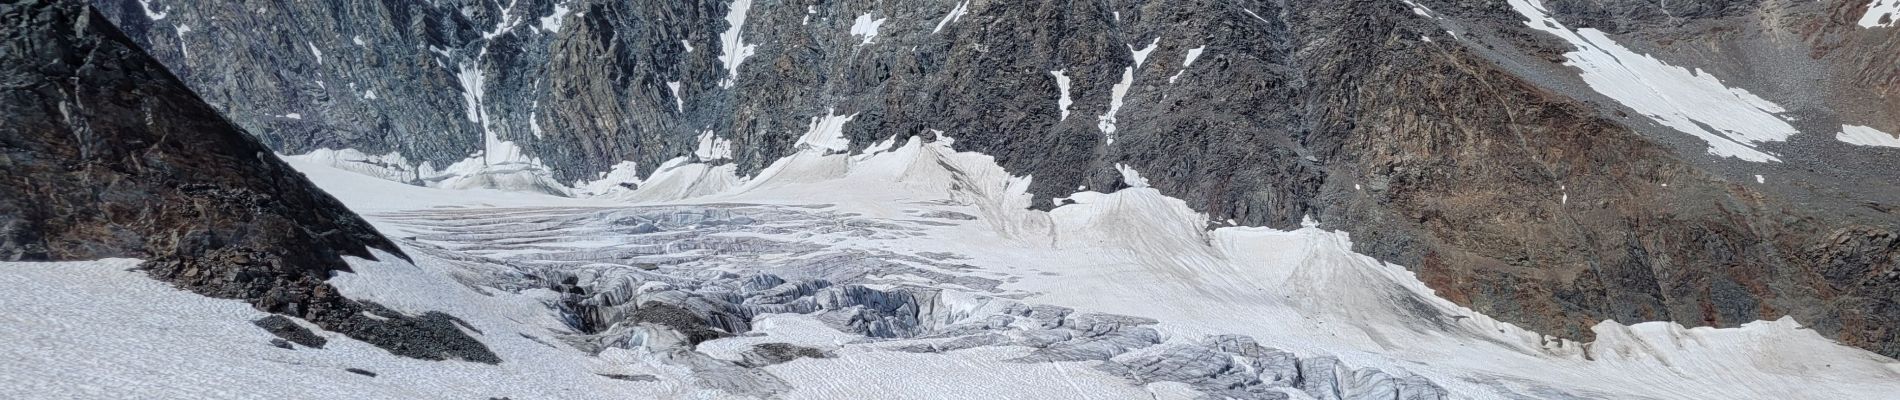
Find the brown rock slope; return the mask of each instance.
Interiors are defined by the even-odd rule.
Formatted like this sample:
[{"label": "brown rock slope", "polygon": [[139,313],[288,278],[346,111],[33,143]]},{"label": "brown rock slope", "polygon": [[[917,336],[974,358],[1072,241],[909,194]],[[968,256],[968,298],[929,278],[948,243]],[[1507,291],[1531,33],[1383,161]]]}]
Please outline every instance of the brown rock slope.
[{"label": "brown rock slope", "polygon": [[[1357,183],[1365,189],[1334,186],[1331,192],[1348,191],[1343,201],[1317,204],[1335,225],[1352,231],[1362,251],[1411,266],[1441,295],[1490,315],[1559,336],[1588,338],[1588,327],[1606,318],[1627,323],[1667,319],[1690,325],[1726,326],[1789,315],[1841,341],[1891,356],[1900,355],[1895,326],[1899,324],[1900,256],[1890,219],[1843,220],[1716,174],[1630,127],[1634,120],[1550,90],[1502,68],[1470,46],[1409,41],[1403,27],[1339,22],[1313,34],[1338,40],[1314,42],[1306,52],[1381,58],[1384,62],[1340,62],[1310,66],[1306,73],[1322,84],[1314,98],[1320,129],[1305,140],[1327,162],[1330,180]],[[1506,27],[1481,40],[1503,43],[1513,36]],[[1459,11],[1475,14],[1499,12],[1482,5]],[[1531,53],[1541,46],[1533,40],[1519,40]],[[1317,20],[1337,12],[1313,11]]]}]

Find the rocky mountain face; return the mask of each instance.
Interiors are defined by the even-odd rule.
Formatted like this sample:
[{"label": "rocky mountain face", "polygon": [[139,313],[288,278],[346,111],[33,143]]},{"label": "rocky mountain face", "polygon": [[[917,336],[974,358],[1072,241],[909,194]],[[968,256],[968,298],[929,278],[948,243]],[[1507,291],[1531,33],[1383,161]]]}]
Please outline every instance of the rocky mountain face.
[{"label": "rocky mountain face", "polygon": [[[1309,216],[1353,234],[1359,251],[1410,267],[1443,295],[1489,315],[1556,335],[1582,339],[1597,321],[1669,320],[1722,327],[1786,314],[1846,343],[1900,356],[1900,192],[1900,138],[1900,31],[1875,1],[1578,0],[1118,1],[1103,2],[911,0],[589,1],[585,0],[217,2],[94,0],[94,4],[216,108],[281,154],[323,153],[341,166],[403,182],[448,187],[500,187],[579,196],[609,172],[647,175],[674,158],[732,164],[747,175],[804,146],[852,150],[892,137],[954,138],[956,147],[989,154],[1015,173],[1032,175],[1039,200],[1120,187],[1122,165],[1218,220],[1286,228]],[[812,139],[827,129],[840,129],[848,143]]]},{"label": "rocky mountain face", "polygon": [[222,116],[96,12],[77,1],[45,0],[0,2],[0,113],[8,121],[0,127],[0,175],[9,181],[0,192],[0,259],[15,261],[87,260],[110,257],[141,258],[152,276],[206,296],[245,300],[260,310],[295,316],[407,356],[431,359],[458,358],[496,363],[493,355],[453,325],[453,317],[439,314],[407,316],[343,297],[325,282],[333,271],[350,271],[343,256],[374,259],[372,249],[403,258],[401,251],[368,224],[271,154],[270,150]]}]

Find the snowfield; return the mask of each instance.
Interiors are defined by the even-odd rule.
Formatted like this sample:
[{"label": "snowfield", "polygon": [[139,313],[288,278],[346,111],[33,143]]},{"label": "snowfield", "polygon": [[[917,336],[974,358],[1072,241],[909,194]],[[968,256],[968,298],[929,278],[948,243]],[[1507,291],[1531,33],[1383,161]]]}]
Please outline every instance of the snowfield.
[{"label": "snowfield", "polygon": [[[732,166],[677,159],[649,176],[593,198],[412,186],[331,167],[325,159],[290,162],[397,242],[416,262],[356,260],[330,282],[346,295],[409,313],[440,311],[459,317],[504,360],[500,365],[406,359],[331,332],[324,348],[274,348],[272,335],[249,322],[266,315],[236,301],[212,299],[174,289],[131,270],[137,260],[54,263],[0,263],[0,356],[0,397],[11,398],[925,398],[1592,399],[1882,399],[1900,392],[1900,362],[1827,340],[1790,319],[1757,322],[1735,329],[1687,328],[1664,322],[1598,324],[1595,343],[1576,343],[1521,329],[1441,299],[1404,268],[1351,252],[1351,235],[1309,226],[1289,231],[1255,227],[1208,228],[1208,218],[1147,185],[1137,170],[1122,171],[1131,188],[1112,193],[1078,192],[1050,212],[1029,209],[1028,177],[1011,176],[986,155],[956,151],[949,137],[884,143],[859,154],[837,153],[826,136],[752,177],[735,176]],[[717,333],[651,316],[678,309],[694,311]]]}]

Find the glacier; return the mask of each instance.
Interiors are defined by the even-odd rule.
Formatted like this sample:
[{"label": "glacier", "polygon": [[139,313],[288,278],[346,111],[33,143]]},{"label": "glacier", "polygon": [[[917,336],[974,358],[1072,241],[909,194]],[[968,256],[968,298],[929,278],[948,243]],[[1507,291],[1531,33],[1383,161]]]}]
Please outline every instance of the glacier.
[{"label": "glacier", "polygon": [[[439,311],[453,315],[503,359],[501,365],[408,359],[298,321],[330,343],[324,347],[278,346],[250,321],[267,316],[240,302],[199,297],[127,270],[138,260],[0,264],[0,301],[14,311],[0,327],[0,353],[12,358],[0,375],[0,397],[359,398],[1010,398],[1257,398],[1261,399],[1434,398],[1880,398],[1900,391],[1900,362],[1830,341],[1788,318],[1725,329],[1603,321],[1588,344],[1547,336],[1492,319],[1439,297],[1403,267],[1352,252],[1351,234],[1323,229],[1317,220],[1291,230],[1211,224],[1205,215],[1152,187],[1134,168],[1120,167],[1126,188],[1111,192],[1078,191],[1048,212],[1030,208],[1029,177],[1010,174],[986,154],[958,151],[950,137],[890,139],[859,152],[844,152],[815,118],[816,141],[751,177],[721,162],[731,146],[709,135],[696,156],[676,158],[644,178],[616,168],[611,184],[574,198],[532,192],[419,186],[395,181],[408,171],[362,167],[404,160],[342,151],[287,159],[292,166],[377,226],[414,259],[355,260],[329,281],[345,295],[411,314]],[[61,376],[100,376],[96,385],[52,384]]]}]

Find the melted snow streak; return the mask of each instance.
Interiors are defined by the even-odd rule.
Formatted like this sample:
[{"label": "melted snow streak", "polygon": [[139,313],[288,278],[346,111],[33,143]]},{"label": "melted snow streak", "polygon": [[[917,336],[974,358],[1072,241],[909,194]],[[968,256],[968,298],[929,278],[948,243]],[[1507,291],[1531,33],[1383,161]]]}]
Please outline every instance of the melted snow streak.
[{"label": "melted snow streak", "polygon": [[1900,148],[1900,137],[1865,126],[1844,125],[1842,132],[1837,134],[1836,139],[1843,142],[1863,146],[1886,147]]},{"label": "melted snow streak", "polygon": [[697,158],[703,162],[711,162],[733,158],[732,142],[727,139],[719,138],[710,131],[705,131],[698,137],[698,144],[694,153]]},{"label": "melted snow streak", "polygon": [[[1111,97],[1110,106],[1106,113],[1098,117],[1098,129],[1102,131],[1106,138],[1106,144],[1112,145],[1115,141],[1118,121],[1117,117],[1119,110],[1124,103],[1124,99],[1127,93],[1133,85],[1136,71],[1146,60],[1149,55],[1156,50],[1159,39],[1158,37],[1143,48],[1137,50],[1131,45],[1128,46],[1135,65],[1124,68],[1121,81],[1111,86]],[[1063,90],[1066,98],[1067,90]]]},{"label": "melted snow streak", "polygon": [[1169,83],[1174,84],[1185,73],[1187,69],[1193,65],[1206,49],[1206,45],[1203,45],[1189,50],[1186,54],[1180,70],[1174,75],[1169,78]]},{"label": "melted snow streak", "polygon": [[871,13],[861,15],[856,18],[850,32],[854,36],[862,37],[862,41],[859,46],[871,44],[878,34],[878,30],[886,20],[882,18],[873,19]]},{"label": "melted snow streak", "polygon": [[560,29],[564,20],[571,10],[565,3],[556,3],[553,7],[552,13],[548,16],[540,18],[541,28],[548,33],[558,32]]},{"label": "melted snow streak", "polygon": [[147,17],[154,21],[162,20],[169,16],[169,8],[163,11],[154,10],[151,0],[140,0],[138,1],[143,12]]},{"label": "melted snow streak", "polygon": [[932,33],[939,33],[948,25],[960,19],[968,10],[969,1],[965,0],[959,4],[937,24]]},{"label": "melted snow streak", "polygon": [[[1030,209],[1029,177],[1011,175],[987,155],[956,151],[950,137],[887,139],[852,154],[827,117],[815,118],[812,129],[826,146],[807,146],[752,177],[738,177],[732,164],[718,164],[722,139],[704,134],[697,154],[669,161],[642,179],[629,162],[602,176],[588,200],[489,190],[445,190],[374,179],[309,156],[289,163],[397,241],[414,262],[356,260],[329,282],[345,295],[407,313],[438,311],[457,316],[505,361],[499,365],[409,360],[328,331],[326,348],[280,348],[248,321],[264,316],[240,302],[198,297],[126,270],[135,260],[64,263],[0,263],[0,299],[10,318],[0,326],[0,397],[319,398],[1230,398],[1239,399],[1644,398],[1649,399],[1756,398],[1878,399],[1900,390],[1900,363],[1834,343],[1788,319],[1756,322],[1732,329],[1686,328],[1672,323],[1598,324],[1592,344],[1571,342],[1520,329],[1438,297],[1405,268],[1352,252],[1351,236],[1310,221],[1294,231],[1242,226],[1208,229],[1208,218],[1154,188],[1132,167],[1116,166],[1129,188],[1110,193],[1082,191],[1048,212]],[[334,151],[326,158],[402,164],[400,157]],[[346,367],[380,374],[367,379]]]},{"label": "melted snow streak", "polygon": [[1070,93],[1070,78],[1066,75],[1064,70],[1055,70],[1049,72],[1055,79],[1059,91],[1058,104],[1060,112],[1060,120],[1066,120],[1070,113],[1069,109],[1073,102]]},{"label": "melted snow streak", "polygon": [[1528,26],[1557,36],[1576,46],[1576,51],[1566,54],[1568,65],[1581,69],[1582,79],[1593,89],[1668,127],[1694,136],[1708,142],[1710,154],[1756,162],[1780,161],[1777,157],[1754,147],[1757,143],[1782,141],[1799,132],[1777,115],[1786,110],[1743,89],[1728,87],[1710,73],[1668,65],[1653,57],[1635,53],[1620,45],[1601,31],[1586,28],[1573,31],[1550,17],[1538,0],[1509,0],[1510,4],[1527,19]]},{"label": "melted snow streak", "polygon": [[820,149],[828,151],[843,151],[849,148],[850,142],[845,138],[843,130],[845,124],[854,119],[857,114],[845,115],[835,115],[835,110],[828,110],[827,116],[813,117],[807,132],[795,144],[800,147]]},{"label": "melted snow streak", "polygon": [[1900,0],[1873,0],[1869,3],[1867,12],[1859,19],[1858,25],[1865,28],[1893,27],[1900,23]]},{"label": "melted snow streak", "polygon": [[[735,0],[730,4],[726,20],[729,25],[725,31],[720,35],[721,43],[721,51],[720,60],[729,72],[727,78],[721,81],[721,87],[731,87],[739,77],[738,69],[745,59],[753,55],[757,46],[745,43],[741,34],[746,18],[751,6],[751,0]],[[691,51],[690,44],[687,51]]]}]

